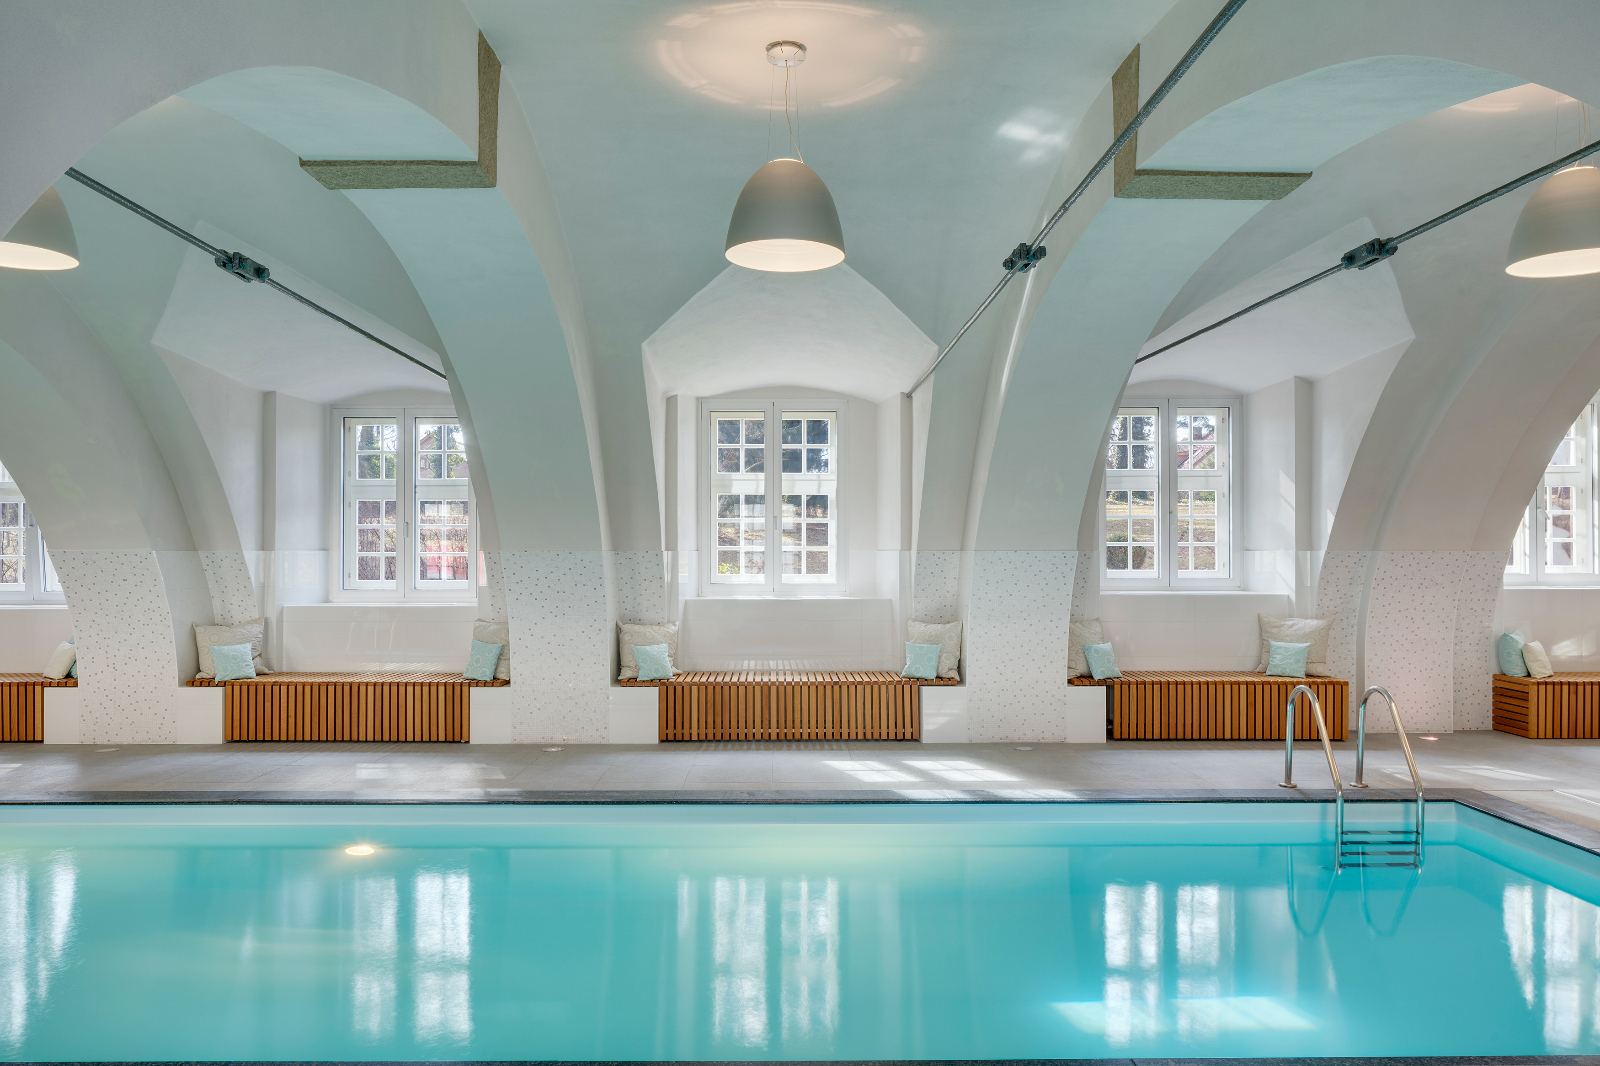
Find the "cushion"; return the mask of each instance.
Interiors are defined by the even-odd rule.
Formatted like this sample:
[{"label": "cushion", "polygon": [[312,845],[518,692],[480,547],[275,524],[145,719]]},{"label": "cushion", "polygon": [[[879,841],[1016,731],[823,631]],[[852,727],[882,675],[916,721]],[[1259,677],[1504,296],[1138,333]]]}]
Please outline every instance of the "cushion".
[{"label": "cushion", "polygon": [[249,643],[235,645],[212,645],[210,651],[213,663],[215,680],[219,682],[257,677],[252,654],[253,648]]},{"label": "cushion", "polygon": [[245,644],[251,645],[254,675],[269,673],[262,660],[264,637],[264,621],[258,618],[250,621],[228,625],[194,626],[199,662],[198,678],[211,678],[215,676],[211,651],[212,647]]},{"label": "cushion", "polygon": [[909,678],[926,679],[935,679],[938,675],[941,657],[942,645],[905,642],[906,660],[901,676]]},{"label": "cushion", "polygon": [[[75,658],[72,665],[68,671],[67,676],[76,679],[78,676],[78,665]],[[67,643],[75,645],[75,635],[71,635],[68,639]]]},{"label": "cushion", "polygon": [[1534,678],[1542,678],[1552,676],[1554,672],[1547,654],[1538,641],[1531,641],[1524,644],[1521,649],[1528,675]]},{"label": "cushion", "polygon": [[1503,633],[1497,642],[1497,655],[1500,673],[1514,677],[1530,676],[1524,657],[1524,639],[1521,632]]},{"label": "cushion", "polygon": [[463,673],[464,678],[468,680],[487,681],[495,679],[497,665],[503,650],[503,645],[496,643],[488,643],[475,639],[471,643],[471,649],[467,665]]},{"label": "cushion", "polygon": [[494,678],[500,680],[509,680],[509,628],[507,622],[492,622],[481,619],[476,619],[473,626],[473,640],[485,643],[502,645],[495,668]]},{"label": "cushion", "polygon": [[1069,637],[1067,659],[1067,678],[1083,676],[1090,673],[1085,657],[1084,647],[1090,644],[1099,644],[1105,642],[1101,620],[1097,619],[1071,621],[1069,625]]},{"label": "cushion", "polygon": [[669,660],[675,662],[677,653],[677,624],[636,624],[618,623],[620,662],[619,679],[630,679],[639,678],[634,649],[639,646],[666,645]]},{"label": "cushion", "polygon": [[69,640],[58,645],[51,655],[43,671],[43,675],[47,678],[59,680],[66,677],[75,664],[76,658],[76,648]]},{"label": "cushion", "polygon": [[1085,645],[1083,651],[1090,674],[1095,680],[1122,677],[1115,661],[1112,644],[1108,642],[1099,644]]},{"label": "cushion", "polygon": [[1277,676],[1305,678],[1309,652],[1311,648],[1311,643],[1293,643],[1270,641],[1268,661],[1265,674],[1269,676]]},{"label": "cushion", "polygon": [[1285,643],[1308,643],[1310,647],[1303,673],[1297,676],[1334,677],[1327,665],[1329,636],[1334,619],[1286,618],[1258,614],[1261,638],[1260,672],[1267,673],[1270,656],[1269,642],[1274,641]]},{"label": "cushion", "polygon": [[959,666],[962,650],[962,623],[956,622],[939,624],[912,620],[907,622],[907,637],[909,643],[941,645],[937,676],[942,678],[959,679]]},{"label": "cushion", "polygon": [[675,675],[670,655],[669,645],[662,643],[654,645],[636,645],[632,648],[636,663],[637,679],[642,680],[669,680]]}]

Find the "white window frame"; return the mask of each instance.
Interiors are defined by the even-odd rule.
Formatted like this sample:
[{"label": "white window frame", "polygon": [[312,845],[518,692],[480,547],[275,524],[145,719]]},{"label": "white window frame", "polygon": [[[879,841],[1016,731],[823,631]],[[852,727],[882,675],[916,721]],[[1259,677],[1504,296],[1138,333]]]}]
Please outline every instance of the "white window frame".
[{"label": "white window frame", "polygon": [[[1243,588],[1239,517],[1245,513],[1241,494],[1245,483],[1242,467],[1245,437],[1242,397],[1237,395],[1154,397],[1124,396],[1114,416],[1126,410],[1149,409],[1157,410],[1157,467],[1155,475],[1157,497],[1156,568],[1146,576],[1132,577],[1128,571],[1111,571],[1106,568],[1106,491],[1113,489],[1110,470],[1104,470],[1104,452],[1098,458],[1104,474],[1101,490],[1095,502],[1097,513],[1097,564],[1100,568],[1102,587],[1111,591],[1202,591],[1235,590]],[[1178,477],[1175,469],[1176,423],[1178,409],[1208,408],[1226,409],[1227,431],[1225,470],[1219,477],[1225,479],[1226,507],[1218,509],[1219,528],[1226,528],[1226,551],[1221,558],[1227,569],[1222,577],[1191,576],[1177,571]]]},{"label": "white window frame", "polygon": [[[847,516],[843,504],[851,471],[843,453],[848,432],[845,426],[848,404],[840,399],[701,398],[698,405],[696,500],[699,530],[701,596],[785,598],[815,596],[839,596],[848,586]],[[832,413],[833,425],[831,448],[834,486],[830,508],[833,572],[827,580],[783,581],[781,572],[782,482],[780,432],[766,432],[765,483],[767,533],[765,575],[761,582],[715,582],[717,560],[716,523],[712,502],[713,413],[763,412],[768,428],[777,428],[783,412]]]},{"label": "white window frame", "polygon": [[0,503],[15,503],[20,505],[22,526],[23,581],[20,588],[13,586],[0,586],[0,603],[16,605],[23,604],[64,604],[66,599],[48,555],[43,535],[23,495],[7,470],[0,465]]},{"label": "white window frame", "polygon": [[[1600,491],[1600,396],[1595,397],[1579,414],[1552,456],[1552,463],[1543,471],[1511,545],[1503,582],[1508,585],[1553,587],[1600,586],[1600,509],[1597,505],[1597,495]],[[1570,567],[1549,564],[1547,490],[1556,486],[1571,486],[1575,491],[1573,539],[1585,561]],[[1555,465],[1569,439],[1573,441],[1570,464]]]},{"label": "white window frame", "polygon": [[[468,513],[467,580],[435,589],[418,587],[419,532],[415,518],[418,495],[416,425],[419,420],[460,423],[452,407],[431,405],[415,407],[343,406],[330,408],[331,493],[329,543],[334,546],[328,569],[330,602],[383,603],[476,603],[478,579],[478,525],[470,478],[464,487]],[[397,574],[394,588],[355,587],[353,576],[353,526],[347,527],[347,513],[353,523],[355,497],[346,498],[345,486],[347,468],[346,419],[394,419],[397,426],[398,474],[395,494],[399,524]]]}]

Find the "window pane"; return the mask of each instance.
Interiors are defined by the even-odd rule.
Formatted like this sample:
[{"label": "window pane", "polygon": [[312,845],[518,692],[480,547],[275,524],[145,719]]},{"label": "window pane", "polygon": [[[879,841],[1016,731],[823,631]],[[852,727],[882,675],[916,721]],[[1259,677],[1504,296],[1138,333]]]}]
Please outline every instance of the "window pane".
[{"label": "window pane", "polygon": [[718,444],[739,444],[741,440],[741,419],[718,419],[716,423],[717,435],[716,439]]},{"label": "window pane", "polygon": [[740,496],[736,494],[720,494],[717,498],[717,517],[722,518],[735,518],[739,516],[740,510]]},{"label": "window pane", "polygon": [[1151,445],[1135,444],[1130,446],[1130,457],[1129,464],[1132,469],[1141,470],[1155,470],[1155,448]]},{"label": "window pane", "polygon": [[802,419],[781,419],[781,444],[802,444]]},{"label": "window pane", "polygon": [[1106,468],[1119,470],[1127,469],[1128,463],[1127,445],[1113,444],[1107,449]]},{"label": "window pane", "polygon": [[1155,553],[1151,548],[1139,545],[1133,545],[1130,549],[1131,569],[1137,571],[1153,571],[1155,567]]},{"label": "window pane", "polygon": [[1121,543],[1128,541],[1129,527],[1128,518],[1108,519],[1106,523],[1106,539],[1108,543]]},{"label": "window pane", "polygon": [[418,499],[417,504],[417,525],[418,553],[417,578],[419,585],[466,581],[467,567],[468,502],[463,500]]},{"label": "window pane", "polygon": [[781,528],[782,544],[787,547],[791,546],[798,547],[801,543],[801,532],[802,522],[784,522]]},{"label": "window pane", "polygon": [[1137,441],[1156,441],[1155,431],[1156,417],[1152,415],[1138,415],[1131,419],[1132,440]]},{"label": "window pane", "polygon": [[806,444],[823,445],[830,443],[830,419],[807,419],[806,424]]},{"label": "window pane", "polygon": [[806,448],[806,473],[819,473],[824,474],[829,473],[829,458],[830,448]]},{"label": "window pane", "polygon": [[802,495],[783,495],[782,500],[782,518],[801,518]]},{"label": "window pane", "polygon": [[26,583],[26,570],[24,554],[24,505],[17,501],[0,502],[0,586],[7,586],[12,591],[19,591]]},{"label": "window pane", "polygon": [[[384,586],[396,571],[399,526],[396,508],[399,474],[399,419],[369,417],[344,418],[345,477],[342,539],[344,584],[349,588]],[[440,430],[437,422],[419,428],[419,434],[437,439]]]},{"label": "window pane", "polygon": [[734,447],[716,449],[716,470],[720,473],[740,473],[740,461],[741,449]]},{"label": "window pane", "polygon": [[805,556],[806,574],[816,576],[826,575],[830,573],[830,567],[831,553],[826,551],[819,551],[807,550]]},{"label": "window pane", "polygon": [[1114,442],[1124,441],[1128,440],[1128,416],[1117,416],[1112,419],[1110,440]]},{"label": "window pane", "polygon": [[744,443],[748,445],[764,445],[764,419],[746,419],[744,423]]},{"label": "window pane", "polygon": [[1108,570],[1120,570],[1124,571],[1128,569],[1128,549],[1126,545],[1107,546],[1106,563]]},{"label": "window pane", "polygon": [[[785,525],[784,544],[804,547],[803,551],[786,552],[783,561],[783,580],[791,582],[815,582],[836,577],[830,549],[838,543],[838,531],[832,527],[837,518],[832,502],[838,476],[837,457],[833,446],[837,444],[837,421],[833,412],[783,412],[783,443],[805,446],[783,448],[782,480],[785,497],[785,517],[804,520]],[[797,505],[791,515],[789,504],[791,496]]]},{"label": "window pane", "polygon": [[802,551],[783,551],[783,573],[797,575],[802,573]]},{"label": "window pane", "polygon": [[738,522],[717,522],[717,543],[721,546],[735,546],[739,543],[740,529]]},{"label": "window pane", "polygon": [[829,517],[829,496],[817,494],[806,496],[806,517],[816,519],[825,519]]},{"label": "window pane", "polygon": [[802,449],[796,448],[785,448],[781,450],[782,462],[782,473],[802,473]]},{"label": "window pane", "polygon": [[757,473],[764,472],[764,462],[765,452],[763,448],[744,448],[743,452],[744,460],[744,473]]},{"label": "window pane", "polygon": [[708,538],[714,551],[711,580],[738,582],[758,577],[765,571],[766,517],[766,441],[767,418],[757,411],[715,413],[710,418],[715,445],[712,449],[711,500],[714,519]]}]

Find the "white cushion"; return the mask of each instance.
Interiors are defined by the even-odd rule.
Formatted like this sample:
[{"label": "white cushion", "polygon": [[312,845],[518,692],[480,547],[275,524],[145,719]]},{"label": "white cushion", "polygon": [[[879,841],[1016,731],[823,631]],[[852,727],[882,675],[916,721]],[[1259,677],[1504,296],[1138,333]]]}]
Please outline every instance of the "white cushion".
[{"label": "white cushion", "polygon": [[1068,668],[1066,677],[1071,678],[1088,675],[1090,672],[1083,649],[1086,645],[1106,643],[1101,620],[1097,619],[1077,620],[1069,622],[1069,640],[1067,652]]},{"label": "white cushion", "polygon": [[633,646],[648,646],[667,644],[668,654],[674,674],[679,672],[677,665],[677,624],[635,624],[619,623],[620,679],[638,679],[638,670],[633,651]]},{"label": "white cushion", "polygon": [[478,618],[473,625],[473,639],[487,644],[500,644],[502,648],[494,672],[494,677],[499,680],[509,680],[509,665],[510,653],[509,628],[507,622],[492,622]]},{"label": "white cushion", "polygon": [[1270,658],[1270,642],[1309,644],[1305,674],[1309,677],[1334,677],[1327,665],[1328,645],[1333,619],[1288,618],[1264,615],[1258,615],[1261,641],[1261,656],[1258,672],[1265,672]]},{"label": "white cushion", "polygon": [[212,679],[216,676],[210,650],[214,646],[234,646],[247,643],[251,645],[253,665],[257,675],[269,673],[262,659],[264,643],[264,620],[259,618],[250,621],[228,625],[194,626],[199,662],[198,678]]},{"label": "white cushion", "polygon": [[1523,657],[1531,678],[1542,678],[1552,676],[1554,672],[1547,654],[1538,641],[1530,641],[1523,645]]},{"label": "white cushion", "polygon": [[962,649],[962,623],[958,622],[939,624],[910,620],[908,624],[908,642],[918,644],[937,644],[941,646],[937,673],[939,678],[959,679],[959,665]]},{"label": "white cushion", "polygon": [[76,648],[71,642],[62,642],[53,652],[43,672],[44,677],[58,680],[66,677],[76,658]]}]

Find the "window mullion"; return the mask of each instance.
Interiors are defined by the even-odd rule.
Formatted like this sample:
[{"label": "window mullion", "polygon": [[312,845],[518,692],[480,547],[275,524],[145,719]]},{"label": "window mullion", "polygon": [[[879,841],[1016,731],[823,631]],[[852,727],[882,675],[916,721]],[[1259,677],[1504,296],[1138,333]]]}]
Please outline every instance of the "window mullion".
[{"label": "window mullion", "polygon": [[781,492],[782,488],[781,457],[780,401],[772,401],[766,405],[765,456],[764,468],[766,473],[765,490],[766,554],[766,586],[769,596],[780,593],[781,550]]}]

